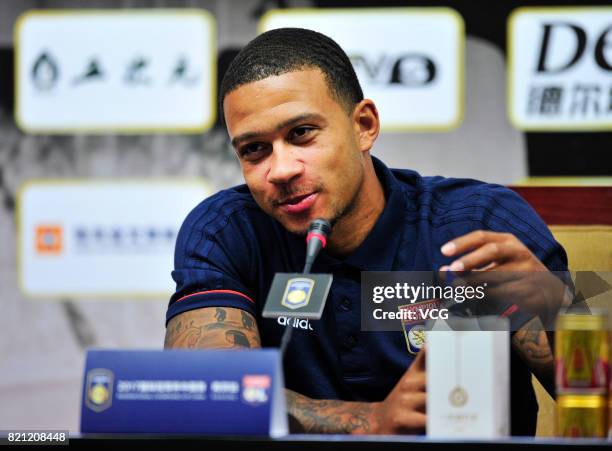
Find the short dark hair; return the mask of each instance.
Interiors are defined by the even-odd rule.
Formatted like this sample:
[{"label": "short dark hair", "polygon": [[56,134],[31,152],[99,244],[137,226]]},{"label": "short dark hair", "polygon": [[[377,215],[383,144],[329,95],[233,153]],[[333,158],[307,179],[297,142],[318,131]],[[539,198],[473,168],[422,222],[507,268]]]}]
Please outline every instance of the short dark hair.
[{"label": "short dark hair", "polygon": [[321,69],[331,94],[350,114],[356,104],[363,100],[363,93],[356,74],[348,56],[334,40],[320,33],[310,30],[298,28],[282,28],[265,32],[254,39],[243,48],[229,65],[221,83],[219,99],[221,116],[223,113],[223,102],[227,94],[245,84],[295,71],[313,68]]}]

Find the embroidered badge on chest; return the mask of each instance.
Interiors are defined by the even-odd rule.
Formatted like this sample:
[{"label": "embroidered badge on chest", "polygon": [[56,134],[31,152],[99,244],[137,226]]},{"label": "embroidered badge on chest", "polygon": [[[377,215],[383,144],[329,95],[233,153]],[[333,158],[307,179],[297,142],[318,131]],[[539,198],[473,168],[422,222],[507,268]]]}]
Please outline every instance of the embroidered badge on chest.
[{"label": "embroidered badge on chest", "polygon": [[412,355],[416,355],[423,347],[425,343],[425,322],[427,318],[427,311],[434,310],[440,308],[440,300],[434,299],[405,305],[398,306],[398,310],[403,313],[401,322],[405,337],[408,350]]}]

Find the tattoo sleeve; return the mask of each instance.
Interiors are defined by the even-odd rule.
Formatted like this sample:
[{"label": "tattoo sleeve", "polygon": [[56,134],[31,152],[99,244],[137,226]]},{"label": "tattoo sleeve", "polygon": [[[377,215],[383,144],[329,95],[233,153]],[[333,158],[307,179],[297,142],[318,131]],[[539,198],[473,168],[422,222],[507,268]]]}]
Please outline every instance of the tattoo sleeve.
[{"label": "tattoo sleeve", "polygon": [[373,404],[369,403],[334,400],[314,400],[287,389],[286,394],[290,429],[292,433],[317,433],[321,434],[332,433],[341,433],[364,434],[373,433],[374,427],[370,419]]},{"label": "tattoo sleeve", "polygon": [[171,319],[167,326],[164,348],[188,348],[192,349],[205,348],[260,348],[261,346],[259,334],[255,320],[252,315],[240,309],[220,307],[213,307],[193,310],[181,314]]},{"label": "tattoo sleeve", "polygon": [[513,346],[520,356],[550,395],[554,397],[555,390],[554,383],[554,358],[551,343],[540,319],[535,317],[516,332],[512,339]]},{"label": "tattoo sleeve", "polygon": [[[192,310],[181,314],[170,320],[167,327],[164,348],[235,348],[240,349],[261,347],[257,324],[252,315],[239,309],[215,307]],[[313,433],[346,433],[363,434],[372,433],[374,425],[370,419],[372,403],[348,402],[337,400],[314,400],[287,389],[286,391],[290,427],[292,432]]]}]

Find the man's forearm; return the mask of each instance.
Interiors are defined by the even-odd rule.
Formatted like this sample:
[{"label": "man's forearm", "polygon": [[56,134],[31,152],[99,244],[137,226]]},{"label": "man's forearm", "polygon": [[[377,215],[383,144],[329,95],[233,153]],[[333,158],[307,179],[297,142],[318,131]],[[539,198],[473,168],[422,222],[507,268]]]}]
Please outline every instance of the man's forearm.
[{"label": "man's forearm", "polygon": [[376,432],[377,425],[373,414],[376,403],[354,402],[335,400],[316,400],[287,389],[286,392],[290,429],[292,433],[299,433],[342,434],[346,433],[357,434],[372,434]]},{"label": "man's forearm", "polygon": [[554,397],[555,390],[554,379],[554,357],[552,347],[541,321],[538,317],[535,317],[517,331],[512,338],[512,342],[514,347],[520,356],[550,395]]},{"label": "man's forearm", "polygon": [[[165,341],[165,348],[217,349],[234,348],[259,348],[261,345],[256,323],[251,315],[241,310],[221,307],[212,307],[186,312],[173,318],[168,324]],[[372,413],[377,403],[346,402],[337,400],[315,400],[286,389],[287,405],[291,432],[314,433],[374,433],[375,424]]]}]

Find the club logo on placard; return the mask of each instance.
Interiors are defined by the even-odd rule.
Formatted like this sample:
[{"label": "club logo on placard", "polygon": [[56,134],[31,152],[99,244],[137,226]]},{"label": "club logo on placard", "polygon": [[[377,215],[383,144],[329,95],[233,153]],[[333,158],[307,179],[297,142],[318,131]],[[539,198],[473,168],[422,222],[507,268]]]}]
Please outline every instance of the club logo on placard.
[{"label": "club logo on placard", "polygon": [[302,277],[298,278],[293,278],[288,280],[284,294],[282,298],[281,305],[293,310],[307,306],[309,302],[315,282],[314,280],[307,278]]},{"label": "club logo on placard", "polygon": [[114,375],[110,370],[101,368],[91,369],[87,374],[86,385],[86,406],[94,412],[101,412],[107,409],[111,406],[112,402],[113,385]]},{"label": "club logo on placard", "polygon": [[263,404],[267,402],[269,398],[269,391],[271,384],[271,377],[268,375],[245,375],[242,380],[242,399],[247,403],[253,405]]},{"label": "club logo on placard", "polygon": [[35,234],[36,238],[35,241],[36,251],[38,254],[57,255],[63,251],[63,227],[59,225],[40,225],[35,228]]}]

